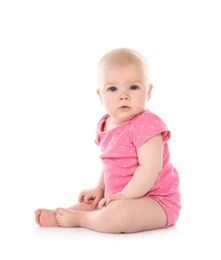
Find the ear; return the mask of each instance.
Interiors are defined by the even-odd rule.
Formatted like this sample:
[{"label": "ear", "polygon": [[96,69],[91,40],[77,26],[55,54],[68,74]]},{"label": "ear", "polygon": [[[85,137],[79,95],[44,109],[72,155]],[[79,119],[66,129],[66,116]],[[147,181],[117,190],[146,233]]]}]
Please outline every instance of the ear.
[{"label": "ear", "polygon": [[100,95],[100,91],[99,87],[96,91],[100,99],[101,103],[102,105],[103,103],[102,102],[101,93]]},{"label": "ear", "polygon": [[148,87],[148,91],[147,100],[149,101],[151,97],[153,85],[151,84],[149,84]]}]

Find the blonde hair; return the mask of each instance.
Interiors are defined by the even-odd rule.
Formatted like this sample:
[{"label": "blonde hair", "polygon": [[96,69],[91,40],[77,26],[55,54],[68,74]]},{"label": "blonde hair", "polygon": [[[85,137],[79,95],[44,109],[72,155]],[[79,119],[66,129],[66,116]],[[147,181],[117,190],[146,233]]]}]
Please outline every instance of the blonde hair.
[{"label": "blonde hair", "polygon": [[147,83],[149,82],[148,69],[148,65],[146,60],[143,55],[133,49],[127,48],[118,48],[109,52],[102,57],[99,62],[98,67],[98,77],[101,70],[104,66],[111,65],[115,65],[124,66],[132,64],[136,64],[142,68],[144,72],[144,73]]}]

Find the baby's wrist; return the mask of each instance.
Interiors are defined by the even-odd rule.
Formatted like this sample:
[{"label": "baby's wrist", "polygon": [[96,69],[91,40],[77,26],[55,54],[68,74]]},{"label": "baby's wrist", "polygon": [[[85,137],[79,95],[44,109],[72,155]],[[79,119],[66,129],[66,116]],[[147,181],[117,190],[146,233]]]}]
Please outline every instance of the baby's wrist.
[{"label": "baby's wrist", "polygon": [[104,191],[104,188],[103,188],[99,186],[96,187],[100,189],[103,191]]}]

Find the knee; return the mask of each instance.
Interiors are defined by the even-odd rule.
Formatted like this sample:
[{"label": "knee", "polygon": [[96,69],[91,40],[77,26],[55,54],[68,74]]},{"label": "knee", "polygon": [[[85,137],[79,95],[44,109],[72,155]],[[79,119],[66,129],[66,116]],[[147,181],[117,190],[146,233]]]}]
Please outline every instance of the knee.
[{"label": "knee", "polygon": [[110,203],[103,213],[103,219],[105,224],[104,225],[107,232],[118,233],[124,233],[127,228],[128,222],[128,210],[126,206],[125,208],[125,201],[115,201],[111,203]]}]

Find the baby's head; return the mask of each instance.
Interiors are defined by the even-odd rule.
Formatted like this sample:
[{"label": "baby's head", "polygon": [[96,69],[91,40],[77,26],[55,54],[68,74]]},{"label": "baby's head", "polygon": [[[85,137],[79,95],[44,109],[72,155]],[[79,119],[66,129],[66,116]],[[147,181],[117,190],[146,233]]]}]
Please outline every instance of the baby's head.
[{"label": "baby's head", "polygon": [[152,86],[149,82],[148,73],[148,66],[144,57],[135,50],[126,48],[119,48],[111,51],[101,58],[98,68],[98,79],[99,87],[97,90],[98,95],[108,114],[118,123],[129,120],[144,110],[147,102],[150,98],[152,90]]},{"label": "baby's head", "polygon": [[144,78],[145,83],[148,87],[149,82],[148,69],[148,65],[146,60],[143,55],[142,55],[138,52],[132,49],[128,48],[118,48],[109,52],[101,58],[101,59],[98,66],[98,81],[100,86],[100,81],[103,70],[104,69],[108,67],[115,66],[124,67],[130,65],[135,65],[139,67],[142,70]]}]

